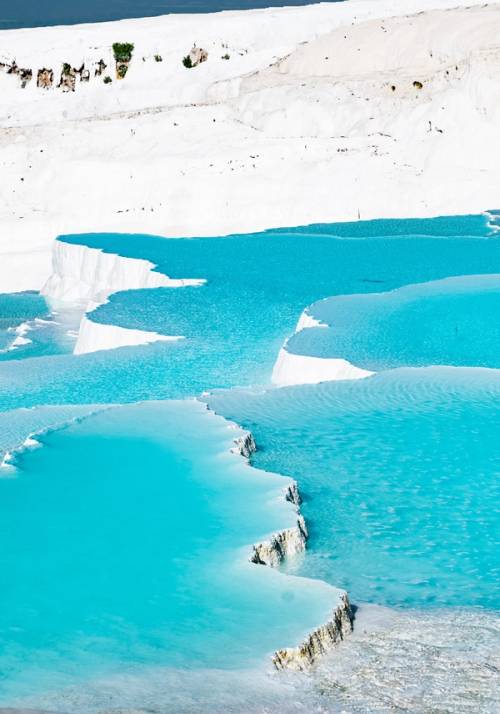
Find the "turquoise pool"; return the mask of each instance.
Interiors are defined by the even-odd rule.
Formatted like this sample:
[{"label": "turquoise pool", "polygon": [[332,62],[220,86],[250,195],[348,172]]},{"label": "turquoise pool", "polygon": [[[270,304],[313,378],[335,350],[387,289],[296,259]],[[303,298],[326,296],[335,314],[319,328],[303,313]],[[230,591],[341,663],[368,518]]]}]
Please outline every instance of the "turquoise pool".
[{"label": "turquoise pool", "polygon": [[[117,292],[89,317],[96,322],[186,337],[183,341],[72,355],[77,309],[49,306],[36,294],[0,297],[0,336],[7,351],[14,331],[31,320],[30,343],[0,355],[0,517],[2,581],[0,600],[0,706],[42,707],[65,714],[131,710],[158,712],[261,712],[390,711],[393,704],[414,712],[416,700],[431,704],[446,695],[452,711],[469,711],[480,703],[486,713],[500,707],[491,682],[498,637],[498,496],[500,244],[494,215],[307,226],[216,238],[167,239],[153,236],[100,234],[59,237],[61,242],[85,245],[127,257],[148,259],[171,278],[205,278],[204,286]],[[343,643],[324,670],[308,677],[276,678],[268,669],[275,648],[296,644],[329,614],[338,587],[346,588],[359,611],[353,641]],[[272,389],[269,379],[278,353],[287,337],[289,351],[317,357],[340,357],[378,373],[369,379]],[[295,522],[296,516],[284,498],[285,477],[296,478],[304,495],[302,509],[311,530],[307,553],[277,571],[247,562],[252,543]],[[194,399],[205,400],[217,413],[253,430],[259,447],[252,469],[230,451],[237,431]],[[292,333],[305,308],[328,326]],[[380,636],[363,613],[389,607]],[[399,676],[403,699],[388,704],[379,688],[389,691]],[[456,631],[466,632],[471,656],[456,644]],[[409,670],[395,672],[396,662],[414,662]],[[436,651],[447,665],[441,677]]]},{"label": "turquoise pool", "polygon": [[400,607],[446,607],[471,606],[493,610],[500,607],[497,583],[500,575],[499,460],[498,435],[500,424],[500,374],[499,370],[431,368],[393,370],[365,379],[277,389],[261,393],[226,391],[207,399],[212,409],[252,430],[260,448],[252,459],[256,466],[296,477],[305,499],[303,511],[311,528],[309,551],[299,570],[300,574],[321,578],[347,589],[357,603],[361,601]]}]

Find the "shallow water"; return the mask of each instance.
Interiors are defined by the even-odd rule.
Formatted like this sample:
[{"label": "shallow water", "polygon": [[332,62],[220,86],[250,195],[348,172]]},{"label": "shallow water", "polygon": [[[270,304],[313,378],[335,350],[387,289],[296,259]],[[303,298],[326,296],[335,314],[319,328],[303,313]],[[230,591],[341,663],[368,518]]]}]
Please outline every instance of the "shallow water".
[{"label": "shallow water", "polygon": [[500,669],[498,642],[500,619],[492,613],[464,610],[397,611],[373,607],[364,607],[359,610],[354,635],[342,643],[309,674],[275,674],[263,668],[249,668],[241,670],[183,670],[168,668],[149,668],[138,674],[127,673],[105,677],[23,701],[24,706],[32,705],[70,714],[118,714],[199,714],[200,710],[208,714],[269,714],[280,711],[284,714],[356,714],[401,712],[447,714],[452,712],[496,714],[500,704],[498,681]]},{"label": "shallow water", "polygon": [[472,606],[494,609],[500,606],[497,584],[500,572],[499,480],[500,370],[436,368],[425,370],[396,370],[366,379],[278,389],[259,394],[231,391],[215,394],[207,400],[212,409],[252,430],[259,448],[252,461],[257,467],[294,476],[306,500],[302,509],[311,530],[308,554],[298,572],[324,579],[348,590],[355,602],[364,601],[401,607]]},{"label": "shallow water", "polygon": [[47,355],[65,354],[73,351],[83,307],[63,304],[51,306],[38,292],[22,292],[10,294],[0,294],[0,362],[10,360],[19,360]]},{"label": "shallow water", "polygon": [[15,329],[25,321],[43,318],[48,315],[49,309],[44,299],[37,292],[21,292],[12,294],[0,294],[0,359],[13,350],[13,343],[16,337]]},{"label": "shallow water", "polygon": [[316,303],[308,308],[308,314],[322,323],[322,327],[303,329],[287,341],[288,352],[326,358],[341,357],[361,368],[373,371],[385,370],[403,366],[449,365],[453,366],[498,367],[500,338],[500,275],[464,276],[408,286],[376,295],[348,295],[329,298]]},{"label": "shallow water", "polygon": [[327,618],[338,594],[323,583],[287,577],[269,568],[248,563],[252,543],[271,532],[295,523],[295,511],[282,495],[288,480],[249,468],[242,457],[229,453],[238,432],[194,401],[142,404],[108,409],[38,438],[44,447],[19,454],[16,475],[0,481],[0,542],[10,544],[0,552],[2,588],[0,618],[0,703],[6,705],[25,695],[44,695],[74,683],[120,673],[138,677],[147,666],[235,669],[270,661],[270,656],[277,647],[295,643]]},{"label": "shallow water", "polygon": [[[500,245],[490,215],[413,221],[379,221],[288,229],[214,239],[167,239],[138,235],[65,236],[61,239],[152,261],[171,277],[208,279],[204,287],[121,292],[91,315],[99,322],[186,336],[186,340],[77,356],[69,354],[74,337],[58,314],[53,331],[42,326],[31,348],[0,364],[0,449],[15,463],[0,470],[2,552],[0,703],[70,712],[138,711],[161,712],[240,712],[497,711],[493,651],[498,645],[495,586],[498,579],[496,485],[498,470],[498,373],[496,369],[416,369],[388,371],[368,380],[266,391],[277,352],[307,306],[333,327],[306,331],[289,342],[312,354],[339,355],[378,369],[433,363],[498,367],[498,284]],[[297,477],[305,497],[303,510],[311,530],[309,553],[285,569],[313,579],[300,581],[247,562],[250,543],[294,521],[287,504],[278,497],[284,479],[233,464],[229,451],[235,432],[192,402],[136,405],[93,412],[113,402],[183,398],[221,389],[209,398],[210,405],[254,429],[260,448],[254,464]],[[333,592],[321,579],[348,588],[354,601],[396,605],[379,628],[359,617],[355,635],[308,677],[278,677],[268,671],[269,655],[275,647],[297,644],[307,630],[325,620]],[[17,452],[15,448],[39,429],[42,449]],[[430,283],[448,278],[445,290]]]},{"label": "shallow water", "polygon": [[[50,403],[118,402],[192,396],[205,390],[269,383],[274,362],[282,343],[293,331],[303,309],[318,299],[338,294],[384,292],[408,284],[440,279],[451,275],[500,273],[500,239],[493,237],[486,216],[480,216],[428,220],[364,222],[313,226],[222,238],[200,239],[166,239],[142,235],[86,235],[62,238],[67,242],[84,244],[129,257],[149,259],[171,278],[205,278],[208,284],[196,288],[140,290],[115,293],[107,303],[92,313],[92,320],[172,335],[185,335],[185,341],[71,357],[44,358],[7,365],[0,371],[0,408],[6,409]],[[57,371],[57,382],[51,377]]]}]

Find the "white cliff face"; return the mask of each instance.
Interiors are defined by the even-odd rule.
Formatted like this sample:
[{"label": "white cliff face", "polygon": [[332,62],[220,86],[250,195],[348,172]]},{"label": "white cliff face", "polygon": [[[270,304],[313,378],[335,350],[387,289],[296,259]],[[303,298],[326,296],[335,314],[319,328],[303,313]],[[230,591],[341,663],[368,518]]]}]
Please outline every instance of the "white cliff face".
[{"label": "white cliff face", "polygon": [[93,303],[94,307],[106,301],[110,294],[123,290],[148,288],[198,286],[204,283],[204,280],[190,279],[172,279],[162,273],[155,270],[156,266],[151,261],[125,257],[86,246],[57,240],[53,243],[52,266],[52,274],[40,292],[46,297],[60,301]]},{"label": "white cliff face", "polygon": [[347,379],[357,379],[367,377],[374,373],[357,367],[342,358],[322,358],[304,355],[298,355],[287,351],[286,345],[280,349],[272,374],[272,383],[277,386],[290,386],[298,384],[313,384],[325,381],[331,381]]},{"label": "white cliff face", "polygon": [[78,337],[73,352],[77,355],[127,346],[134,346],[162,341],[175,341],[183,338],[180,336],[167,336],[159,334],[155,332],[124,328],[118,326],[95,322],[84,315],[80,324]]},{"label": "white cliff face", "polygon": [[48,299],[54,301],[80,303],[85,306],[85,313],[82,317],[73,354],[81,354],[127,346],[132,346],[161,341],[181,340],[182,336],[166,336],[153,332],[94,322],[91,317],[92,311],[107,300],[112,293],[124,290],[164,287],[175,288],[203,285],[205,281],[198,279],[173,279],[155,269],[156,265],[146,260],[129,258],[79,244],[68,243],[58,240],[53,245],[52,273],[41,292]]}]

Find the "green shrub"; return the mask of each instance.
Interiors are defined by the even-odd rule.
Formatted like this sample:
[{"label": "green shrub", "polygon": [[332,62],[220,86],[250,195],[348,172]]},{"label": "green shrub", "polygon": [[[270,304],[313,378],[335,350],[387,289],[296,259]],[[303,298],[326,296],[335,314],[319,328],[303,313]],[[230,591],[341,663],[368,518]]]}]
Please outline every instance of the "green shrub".
[{"label": "green shrub", "polygon": [[187,55],[183,58],[182,62],[185,68],[192,68],[193,66],[191,58],[189,55]]},{"label": "green shrub", "polygon": [[224,54],[221,58],[224,60],[228,60],[230,59],[230,55],[228,53]]},{"label": "green shrub", "polygon": [[155,54],[154,57],[155,61],[158,62],[162,62],[162,56],[158,54]]},{"label": "green shrub", "polygon": [[65,75],[69,75],[71,71],[71,66],[70,64],[65,62],[64,64],[63,62],[62,74]]},{"label": "green shrub", "polygon": [[113,43],[113,51],[116,62],[130,62],[134,48],[134,44],[130,43]]},{"label": "green shrub", "polygon": [[108,84],[112,82],[112,78],[108,75],[104,77],[103,82],[106,84]]}]

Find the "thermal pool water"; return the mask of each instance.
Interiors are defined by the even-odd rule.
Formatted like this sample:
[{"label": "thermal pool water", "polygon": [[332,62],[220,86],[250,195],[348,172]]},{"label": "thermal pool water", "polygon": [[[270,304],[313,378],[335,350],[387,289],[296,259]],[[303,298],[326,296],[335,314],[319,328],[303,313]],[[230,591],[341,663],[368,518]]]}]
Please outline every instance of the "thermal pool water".
[{"label": "thermal pool water", "polygon": [[[75,245],[154,263],[156,271],[177,280],[205,280],[204,285],[123,290],[86,315],[105,334],[109,325],[185,339],[72,355],[83,307],[29,294],[1,296],[0,433],[1,583],[0,603],[0,706],[36,708],[60,712],[235,712],[498,711],[498,629],[498,446],[500,250],[495,213],[482,216],[312,226],[209,239],[168,239],[143,235],[83,235],[58,238],[58,251]],[[295,646],[330,617],[339,597],[338,587],[347,589],[356,611],[354,632],[305,674],[275,673],[270,658],[277,648]],[[282,345],[291,354],[320,358],[338,357],[377,374],[365,379],[274,389],[269,385],[273,366]],[[274,569],[249,562],[253,544],[297,523],[296,507],[284,498],[290,477],[296,479],[304,500],[301,509],[310,531],[307,551]],[[223,416],[253,430],[258,446],[250,468],[243,456],[231,452],[241,432]],[[323,325],[293,332],[303,311]],[[88,278],[76,263],[63,284]],[[9,350],[16,335],[34,339]]]}]

